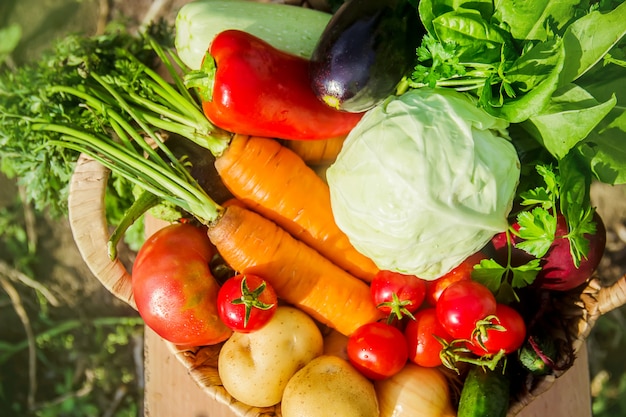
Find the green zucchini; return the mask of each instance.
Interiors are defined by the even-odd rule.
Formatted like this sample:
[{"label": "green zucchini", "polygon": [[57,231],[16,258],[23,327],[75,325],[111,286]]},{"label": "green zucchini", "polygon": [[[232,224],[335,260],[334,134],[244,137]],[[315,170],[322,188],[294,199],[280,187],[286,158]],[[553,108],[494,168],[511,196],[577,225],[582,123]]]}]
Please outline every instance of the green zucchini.
[{"label": "green zucchini", "polygon": [[465,380],[461,393],[459,404],[457,417],[505,417],[508,411],[510,400],[510,387],[511,383],[509,375],[499,365],[494,371],[480,366],[474,366],[469,372]]},{"label": "green zucchini", "polygon": [[224,30],[233,29],[243,30],[264,40],[279,49],[309,59],[332,14],[312,9],[277,3],[262,3],[245,0],[199,0],[184,5],[178,12],[175,23],[176,29],[175,44],[178,56],[192,70],[199,69],[203,58],[211,42],[216,35]]}]

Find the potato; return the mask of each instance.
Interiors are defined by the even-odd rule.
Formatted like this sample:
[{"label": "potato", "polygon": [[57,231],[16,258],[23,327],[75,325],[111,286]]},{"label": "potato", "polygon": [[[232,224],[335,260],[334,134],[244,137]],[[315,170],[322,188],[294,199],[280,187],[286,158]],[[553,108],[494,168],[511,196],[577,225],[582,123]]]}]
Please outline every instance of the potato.
[{"label": "potato", "polygon": [[279,306],[271,320],[263,328],[251,333],[234,333],[225,343],[221,349],[218,361],[218,372],[224,387],[235,399],[251,406],[262,407],[271,406],[280,402],[285,386],[290,378],[300,369],[323,352],[323,340],[321,332],[313,320],[305,313],[293,307]]},{"label": "potato", "polygon": [[285,388],[281,405],[282,417],[325,417],[329,415],[336,417],[379,417],[379,411],[377,398],[373,383],[361,374],[345,360],[337,356],[331,355],[323,355],[314,359],[292,377]]}]

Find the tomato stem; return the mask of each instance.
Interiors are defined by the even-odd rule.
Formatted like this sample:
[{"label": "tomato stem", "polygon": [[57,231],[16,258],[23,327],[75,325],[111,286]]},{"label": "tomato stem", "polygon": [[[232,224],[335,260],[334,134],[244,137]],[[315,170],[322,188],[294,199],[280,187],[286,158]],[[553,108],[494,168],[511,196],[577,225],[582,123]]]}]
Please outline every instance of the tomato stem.
[{"label": "tomato stem", "polygon": [[506,351],[503,349],[494,354],[487,354],[479,356],[475,356],[467,346],[471,341],[464,339],[457,339],[449,342],[436,335],[432,336],[442,344],[442,349],[440,352],[440,358],[443,365],[447,368],[452,370],[458,374],[460,373],[457,363],[466,363],[487,368],[493,371],[503,359],[506,363]]},{"label": "tomato stem", "polygon": [[405,315],[412,320],[416,320],[414,316],[406,307],[413,303],[409,300],[400,300],[399,296],[395,293],[392,293],[392,301],[384,302],[377,305],[377,308],[386,307],[390,308],[390,312],[386,319],[387,324],[392,324],[396,318],[401,321]]},{"label": "tomato stem", "polygon": [[268,310],[275,306],[274,305],[265,303],[259,299],[262,293],[266,290],[267,286],[265,282],[261,283],[256,289],[250,290],[247,283],[247,278],[245,274],[241,281],[240,292],[241,290],[241,297],[230,301],[234,305],[244,305],[245,310],[244,327],[247,327],[252,311],[254,308],[262,310]]},{"label": "tomato stem", "polygon": [[476,323],[476,327],[472,333],[471,339],[470,343],[477,342],[479,346],[486,351],[487,350],[484,344],[484,341],[486,338],[489,330],[498,331],[502,332],[507,330],[500,324],[499,318],[495,315],[490,315],[481,320]]}]

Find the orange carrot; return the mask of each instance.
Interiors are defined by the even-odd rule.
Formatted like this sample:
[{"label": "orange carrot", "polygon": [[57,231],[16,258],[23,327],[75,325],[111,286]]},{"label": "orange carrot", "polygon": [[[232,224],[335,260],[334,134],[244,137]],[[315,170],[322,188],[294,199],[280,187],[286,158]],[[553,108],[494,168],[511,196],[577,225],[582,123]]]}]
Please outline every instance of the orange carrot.
[{"label": "orange carrot", "polygon": [[328,185],[294,153],[273,139],[235,135],[228,148],[215,162],[215,166],[224,183],[233,195],[243,202],[246,206],[275,222],[298,239],[312,247],[337,265],[359,278],[369,283],[378,270],[372,261],[354,249],[347,237],[337,226],[332,213]]},{"label": "orange carrot", "polygon": [[307,141],[299,140],[283,141],[282,144],[293,151],[295,153],[308,165],[327,165],[335,161],[342,147],[345,140],[345,136],[340,136],[323,140]]},{"label": "orange carrot", "polygon": [[368,285],[331,262],[309,246],[296,239],[273,222],[252,211],[234,204],[225,208],[219,220],[209,226],[208,235],[226,262],[237,271],[259,275],[268,281],[274,288],[280,298],[304,311],[320,322],[333,328],[345,335],[349,335],[362,325],[380,319],[381,314],[372,301]]}]

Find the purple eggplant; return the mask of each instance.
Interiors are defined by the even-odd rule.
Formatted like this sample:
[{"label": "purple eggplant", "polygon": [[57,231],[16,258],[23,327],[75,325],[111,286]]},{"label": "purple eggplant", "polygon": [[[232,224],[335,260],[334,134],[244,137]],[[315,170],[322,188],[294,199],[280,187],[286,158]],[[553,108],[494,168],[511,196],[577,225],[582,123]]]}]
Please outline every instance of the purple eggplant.
[{"label": "purple eggplant", "polygon": [[426,30],[419,19],[417,8],[407,0],[348,0],[338,9],[329,22],[315,48],[310,61],[310,77],[313,90],[320,99],[331,107],[350,112],[363,112],[373,107],[393,93],[399,81],[413,68],[416,50]]}]

